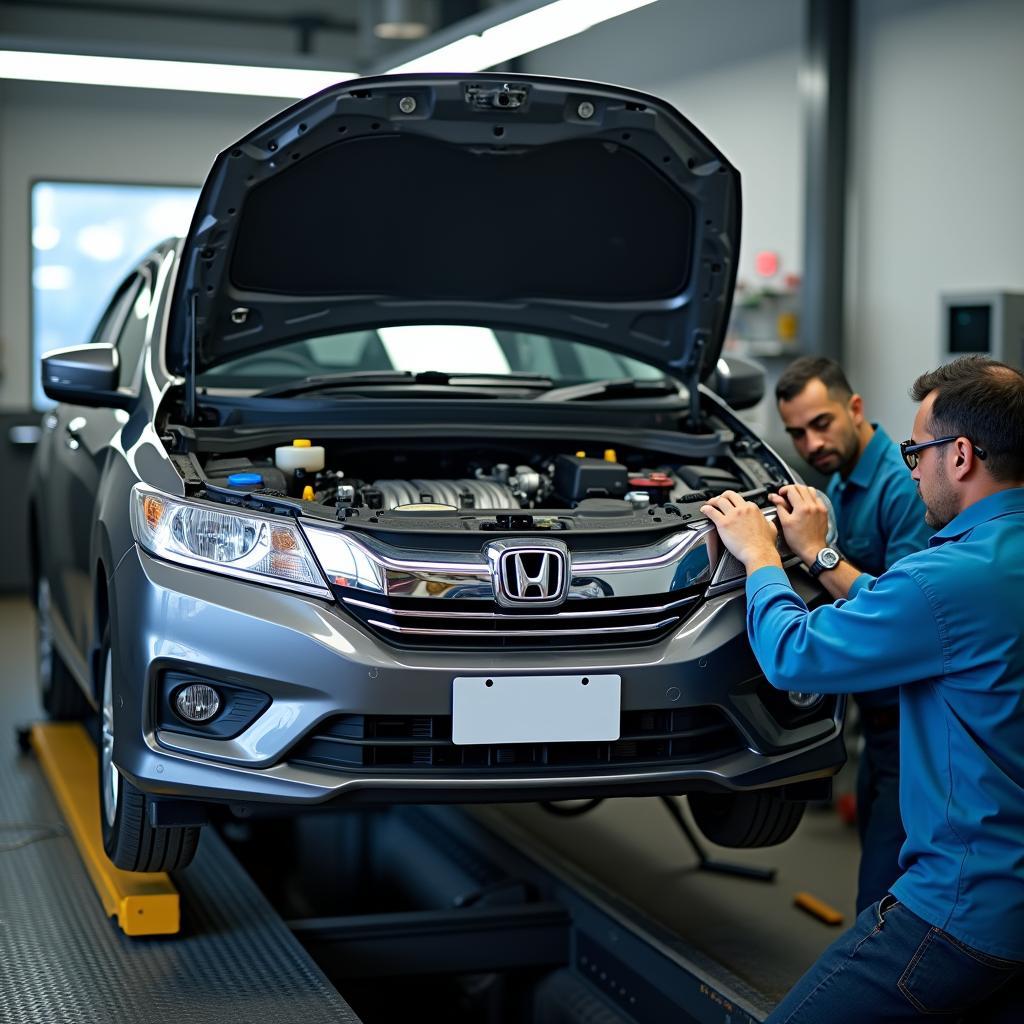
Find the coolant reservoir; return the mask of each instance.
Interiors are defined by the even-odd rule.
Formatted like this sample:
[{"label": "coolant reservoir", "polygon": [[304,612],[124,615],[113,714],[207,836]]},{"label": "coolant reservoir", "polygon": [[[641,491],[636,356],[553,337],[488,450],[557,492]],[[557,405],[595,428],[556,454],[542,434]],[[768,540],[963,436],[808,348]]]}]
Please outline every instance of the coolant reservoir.
[{"label": "coolant reservoir", "polygon": [[298,469],[302,469],[308,472],[317,472],[323,469],[325,464],[325,449],[321,446],[314,446],[309,439],[295,439],[290,446],[280,446],[275,449],[275,465],[281,470],[287,473],[293,473]]}]

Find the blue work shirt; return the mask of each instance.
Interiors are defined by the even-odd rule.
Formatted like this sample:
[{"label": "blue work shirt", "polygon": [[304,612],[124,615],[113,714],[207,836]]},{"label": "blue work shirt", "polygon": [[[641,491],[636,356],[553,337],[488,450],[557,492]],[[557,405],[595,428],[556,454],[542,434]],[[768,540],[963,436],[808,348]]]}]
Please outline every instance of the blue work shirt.
[{"label": "blue work shirt", "polygon": [[1024,539],[1024,487],[995,493],[973,504],[932,537],[926,550],[907,556],[876,579],[864,573],[854,582],[849,598],[808,611],[781,569],[763,566],[747,579],[748,627],[752,647],[768,680],[779,689],[858,693],[893,685],[900,687],[900,806],[907,837],[900,854],[901,876],[890,889],[913,913],[980,951],[1024,962]]},{"label": "blue work shirt", "polygon": [[[933,531],[925,522],[925,508],[897,445],[879,425],[873,424],[875,431],[848,478],[843,480],[839,473],[833,474],[825,489],[835,511],[839,548],[857,569],[877,577],[903,557],[926,547]],[[887,689],[860,696],[857,703],[866,708],[892,706],[898,703],[898,690]]]}]

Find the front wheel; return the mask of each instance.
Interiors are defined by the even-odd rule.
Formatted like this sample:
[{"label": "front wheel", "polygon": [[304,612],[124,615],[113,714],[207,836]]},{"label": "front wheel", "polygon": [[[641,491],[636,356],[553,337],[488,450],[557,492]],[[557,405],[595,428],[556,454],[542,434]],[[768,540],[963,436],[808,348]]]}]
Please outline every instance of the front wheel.
[{"label": "front wheel", "polygon": [[707,839],[719,846],[735,848],[750,848],[776,845],[790,839],[800,822],[806,805],[804,801],[786,801],[770,789],[749,792],[724,794],[699,792],[689,794],[688,801],[694,821]]},{"label": "front wheel", "polygon": [[105,850],[112,863],[124,870],[142,872],[159,872],[175,870],[186,867],[194,857],[198,845],[200,828],[188,826],[154,827],[148,821],[146,795],[121,775],[113,761],[114,731],[114,704],[111,649],[108,629],[104,637],[101,654],[102,686],[99,775],[101,831]]}]

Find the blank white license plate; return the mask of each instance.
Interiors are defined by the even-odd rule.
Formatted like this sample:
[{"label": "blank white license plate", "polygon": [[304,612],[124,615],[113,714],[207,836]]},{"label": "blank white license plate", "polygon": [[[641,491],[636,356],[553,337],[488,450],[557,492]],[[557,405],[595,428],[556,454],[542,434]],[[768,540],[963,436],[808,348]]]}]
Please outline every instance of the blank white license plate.
[{"label": "blank white license plate", "polygon": [[621,677],[617,675],[547,675],[543,676],[487,676],[454,678],[452,695],[453,713],[453,742],[458,745],[599,741],[617,740],[620,732]]}]

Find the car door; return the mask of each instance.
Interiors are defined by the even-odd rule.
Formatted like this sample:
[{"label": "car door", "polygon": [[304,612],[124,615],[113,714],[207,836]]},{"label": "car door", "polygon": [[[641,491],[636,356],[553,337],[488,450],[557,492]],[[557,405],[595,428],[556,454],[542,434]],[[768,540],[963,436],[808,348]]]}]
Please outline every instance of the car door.
[{"label": "car door", "polygon": [[[46,417],[45,428],[51,433],[49,469],[40,515],[41,525],[40,566],[50,583],[55,633],[67,659],[79,661],[77,667],[84,672],[85,661],[91,640],[92,599],[90,547],[96,497],[110,441],[128,417],[125,411],[60,404]],[[152,312],[154,274],[148,265],[131,274],[116,291],[90,342],[116,345],[120,364],[119,387],[133,387],[140,356]]]}]

